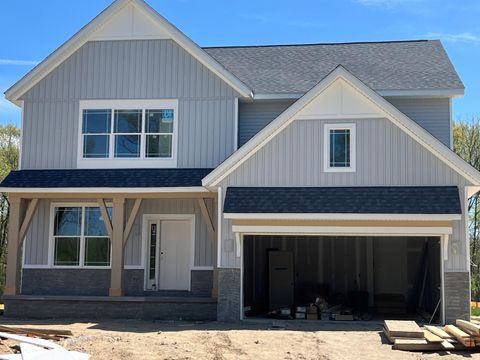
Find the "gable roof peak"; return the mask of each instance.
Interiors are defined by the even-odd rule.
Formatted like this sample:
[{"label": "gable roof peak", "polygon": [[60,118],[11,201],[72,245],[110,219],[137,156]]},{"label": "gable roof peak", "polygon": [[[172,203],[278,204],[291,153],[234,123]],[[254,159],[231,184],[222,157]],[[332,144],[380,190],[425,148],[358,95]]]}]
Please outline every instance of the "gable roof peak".
[{"label": "gable roof peak", "polygon": [[207,68],[214,73],[233,88],[243,97],[251,97],[253,93],[252,90],[204,50],[184,34],[143,0],[115,0],[104,10],[91,21],[64,43],[5,92],[6,98],[20,106],[20,98],[28,91],[62,63],[88,41],[94,37],[95,33],[119,13],[127,6],[131,4],[165,32],[170,38],[181,46]]},{"label": "gable roof peak", "polygon": [[342,65],[338,65],[319,82],[294,103],[235,152],[202,180],[203,187],[214,187],[219,185],[221,181],[246,161],[291,123],[298,118],[303,110],[333,84],[339,80],[345,82],[350,87],[370,105],[376,109],[381,116],[391,121],[402,130],[438,158],[461,175],[475,186],[480,185],[480,173],[417,123],[404,114],[393,105],[350,72]]}]

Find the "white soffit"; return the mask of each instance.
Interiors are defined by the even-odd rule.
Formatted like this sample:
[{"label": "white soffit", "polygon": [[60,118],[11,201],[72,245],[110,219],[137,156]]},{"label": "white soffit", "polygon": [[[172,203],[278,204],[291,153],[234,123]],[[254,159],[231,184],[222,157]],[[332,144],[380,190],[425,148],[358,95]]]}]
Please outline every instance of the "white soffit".
[{"label": "white soffit", "polygon": [[480,185],[480,173],[457,155],[427,131],[400,111],[381,96],[362,82],[342,66],[338,67],[258,133],[202,180],[203,186],[210,187],[216,186],[226,177],[252,156],[266,144],[295,120],[310,119],[347,119],[380,117],[388,119],[450,167],[466,178],[474,185]]}]

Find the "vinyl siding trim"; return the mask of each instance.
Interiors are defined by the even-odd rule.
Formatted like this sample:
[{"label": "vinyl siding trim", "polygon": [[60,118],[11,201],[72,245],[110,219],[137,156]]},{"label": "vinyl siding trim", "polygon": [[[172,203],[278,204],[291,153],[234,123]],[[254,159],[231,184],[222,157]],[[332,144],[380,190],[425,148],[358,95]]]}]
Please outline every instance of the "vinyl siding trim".
[{"label": "vinyl siding trim", "polygon": [[[376,90],[377,93],[382,96],[415,97],[448,97],[452,98],[463,97],[464,93],[464,89],[442,89],[408,90],[404,90],[400,89],[398,90]],[[253,96],[253,100],[269,100],[292,99],[298,99],[302,97],[305,93],[282,93],[266,94],[258,93]]]}]

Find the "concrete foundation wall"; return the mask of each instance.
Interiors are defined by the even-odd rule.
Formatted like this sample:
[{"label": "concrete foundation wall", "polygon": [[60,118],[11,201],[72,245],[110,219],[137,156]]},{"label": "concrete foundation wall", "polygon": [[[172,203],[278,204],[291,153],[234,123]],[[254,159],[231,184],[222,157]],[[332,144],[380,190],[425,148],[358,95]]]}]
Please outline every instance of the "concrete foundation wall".
[{"label": "concrete foundation wall", "polygon": [[228,268],[218,268],[218,288],[217,311],[217,320],[227,322],[236,322],[240,321],[240,269]]},{"label": "concrete foundation wall", "polygon": [[446,323],[455,323],[456,319],[470,320],[470,285],[469,283],[470,279],[468,272],[446,272],[444,276],[445,288],[445,319]]}]

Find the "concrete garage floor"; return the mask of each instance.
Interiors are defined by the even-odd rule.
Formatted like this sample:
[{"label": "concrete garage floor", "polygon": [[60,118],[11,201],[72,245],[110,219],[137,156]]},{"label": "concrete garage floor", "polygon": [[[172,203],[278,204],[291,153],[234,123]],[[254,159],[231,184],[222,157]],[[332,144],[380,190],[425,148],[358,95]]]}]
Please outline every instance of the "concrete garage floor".
[{"label": "concrete garage floor", "polygon": [[[272,328],[272,322],[246,323],[236,326],[215,322],[204,323],[162,322],[154,322],[130,320],[91,322],[81,322],[63,320],[49,321],[17,320],[0,318],[0,323],[4,325],[67,329],[74,333],[74,337],[67,340],[63,345],[69,349],[90,353],[93,360],[136,359],[291,359],[353,360],[394,359],[460,359],[465,358],[480,359],[480,354],[466,352],[451,354],[446,352],[434,353],[417,353],[392,350],[381,333],[381,323],[376,322],[328,323],[290,323],[275,322],[278,327]],[[0,347],[0,353],[6,353],[6,346],[13,343],[5,342]]]}]

